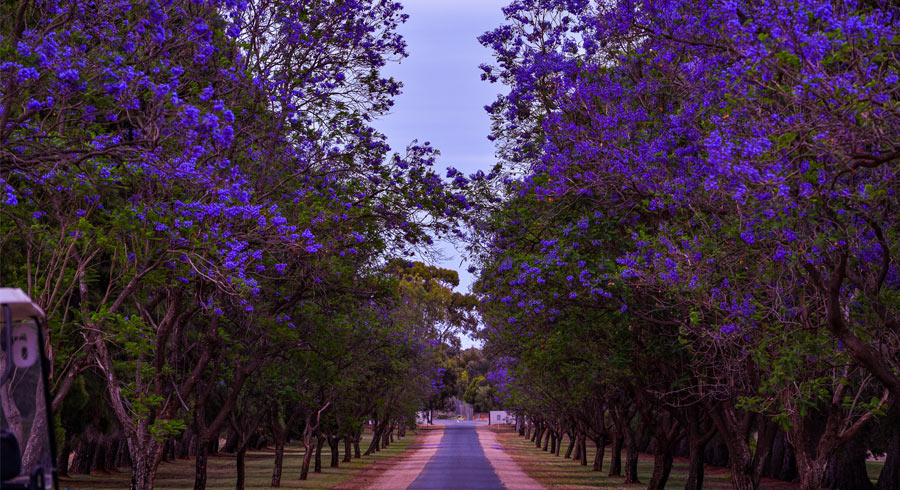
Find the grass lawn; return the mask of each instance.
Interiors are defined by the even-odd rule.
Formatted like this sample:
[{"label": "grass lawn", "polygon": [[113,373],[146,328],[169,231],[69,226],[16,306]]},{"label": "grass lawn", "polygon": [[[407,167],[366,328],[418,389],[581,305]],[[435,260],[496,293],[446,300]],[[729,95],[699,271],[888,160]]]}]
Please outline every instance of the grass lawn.
[{"label": "grass lawn", "polygon": [[[638,466],[638,474],[641,484],[624,485],[624,477],[607,477],[611,452],[608,446],[604,458],[603,471],[597,472],[592,471],[592,464],[596,448],[588,442],[588,466],[582,466],[576,461],[562,458],[569,440],[565,437],[560,458],[535,447],[534,443],[518,435],[511,426],[491,426],[497,434],[497,440],[519,466],[530,476],[547,487],[557,489],[594,488],[630,489],[646,487],[652,473],[653,459],[650,455],[640,454]],[[706,466],[703,489],[725,490],[732,489],[728,469]],[[666,488],[683,488],[687,477],[687,460],[676,458]],[[796,488],[796,485],[772,480],[765,480],[760,487],[766,489],[779,489]],[[625,455],[623,450],[622,461],[624,466]]]},{"label": "grass lawn", "polygon": [[867,461],[867,472],[869,477],[873,483],[876,483],[881,471],[884,466],[884,461]]},{"label": "grass lawn", "polygon": [[[376,461],[381,461],[393,457],[397,459],[416,438],[416,434],[410,430],[404,438],[398,439],[380,452],[354,460],[350,463],[341,463],[339,468],[330,468],[330,451],[327,445],[323,446],[322,456],[323,468],[320,474],[313,473],[314,457],[311,462],[308,480],[299,481],[300,469],[304,452],[301,445],[290,445],[286,448],[282,473],[281,488],[291,489],[314,488],[331,488],[346,481]],[[192,459],[161,463],[154,485],[156,489],[192,489],[194,480],[194,461]],[[267,448],[260,451],[248,451],[246,458],[246,488],[270,488],[274,459],[274,449]],[[130,470],[120,473],[105,475],[76,475],[60,479],[60,488],[90,489],[99,488],[121,489],[128,488],[130,481]],[[210,456],[207,485],[208,489],[234,489],[236,477],[235,455],[223,455]],[[371,438],[371,432],[366,432],[360,445],[364,452]],[[341,446],[341,457],[343,457],[343,443]]]}]

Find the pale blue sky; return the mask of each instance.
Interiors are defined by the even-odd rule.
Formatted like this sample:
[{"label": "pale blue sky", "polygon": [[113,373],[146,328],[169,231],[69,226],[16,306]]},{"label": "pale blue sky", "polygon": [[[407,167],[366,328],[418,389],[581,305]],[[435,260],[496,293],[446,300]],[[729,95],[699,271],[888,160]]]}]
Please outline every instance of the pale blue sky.
[{"label": "pale blue sky", "polygon": [[[443,172],[446,167],[452,166],[468,175],[479,169],[487,171],[494,163],[494,146],[487,138],[490,130],[489,118],[482,107],[493,101],[502,87],[481,81],[479,64],[491,61],[491,51],[478,43],[477,36],[503,23],[502,9],[510,0],[404,0],[403,4],[410,20],[399,29],[407,41],[409,56],[399,64],[388,65],[384,72],[404,82],[403,93],[397,98],[392,113],[376,122],[375,127],[385,133],[392,148],[401,152],[411,140],[428,141],[442,153],[436,166]],[[445,252],[453,257],[439,265],[459,271],[462,291],[468,291],[473,277],[466,270],[467,264],[460,265],[461,257],[451,246],[445,246]],[[463,339],[464,348],[473,344],[469,339]]]}]

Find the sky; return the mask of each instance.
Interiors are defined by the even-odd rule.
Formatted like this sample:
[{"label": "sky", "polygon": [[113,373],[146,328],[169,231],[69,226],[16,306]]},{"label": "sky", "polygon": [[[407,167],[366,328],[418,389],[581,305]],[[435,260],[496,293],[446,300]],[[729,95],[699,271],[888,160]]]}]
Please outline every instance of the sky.
[{"label": "sky", "polygon": [[[393,150],[401,152],[414,139],[430,142],[441,154],[436,165],[443,175],[445,167],[452,166],[468,175],[480,169],[487,173],[494,162],[494,146],[487,138],[490,131],[490,121],[483,107],[493,101],[503,87],[480,80],[479,64],[492,62],[491,51],[478,43],[477,37],[486,31],[501,25],[503,21],[502,9],[510,0],[404,0],[403,6],[410,19],[399,29],[407,43],[408,58],[386,67],[384,73],[404,82],[403,93],[396,98],[392,112],[376,121],[375,127],[386,135]],[[468,292],[473,279],[461,254],[447,243],[442,246],[448,260],[435,265],[459,271],[461,292]],[[462,338],[463,348],[478,344],[469,339]]]}]

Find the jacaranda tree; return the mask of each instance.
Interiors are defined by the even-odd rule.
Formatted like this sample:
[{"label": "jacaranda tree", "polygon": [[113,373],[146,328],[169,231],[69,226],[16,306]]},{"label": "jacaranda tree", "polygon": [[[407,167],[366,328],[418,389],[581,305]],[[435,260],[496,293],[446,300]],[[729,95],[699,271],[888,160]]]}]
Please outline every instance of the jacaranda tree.
[{"label": "jacaranda tree", "polygon": [[[388,259],[432,247],[432,236],[460,233],[456,223],[467,205],[456,184],[448,184],[432,170],[435,149],[415,143],[395,155],[370,122],[388,109],[401,84],[379,73],[384,64],[405,57],[405,43],[395,30],[406,18],[399,3],[382,1],[213,1],[205,2],[13,2],[2,5],[0,137],[3,261],[0,277],[5,285],[21,286],[47,310],[54,357],[54,407],[59,407],[80,376],[98,376],[128,447],[135,488],[152,488],[155,472],[172,440],[189,426],[202,443],[201,457],[238,405],[240,414],[250,414],[243,385],[277,355],[302,324],[305,344],[335,342],[315,328],[335,307],[313,308],[309,305],[366,304],[383,289],[356,277],[376,277]],[[331,405],[312,384],[301,398],[315,401],[298,409],[319,412]],[[379,359],[405,355],[405,343],[388,336]],[[205,486],[205,459],[198,458],[197,488]],[[388,411],[401,396],[384,400]],[[216,388],[227,379],[230,392]],[[389,317],[390,303],[378,315]]]},{"label": "jacaranda tree", "polygon": [[[775,435],[782,430],[795,451],[802,487],[871,485],[865,482],[825,482],[825,466],[836,467],[836,452],[878,421],[898,399],[897,288],[896,166],[900,160],[898,105],[897,8],[884,2],[662,2],[516,1],[504,9],[508,22],[480,39],[495,51],[497,64],[484,67],[485,78],[510,84],[510,92],[489,109],[495,118],[494,135],[504,149],[506,186],[499,196],[522,212],[478,218],[475,250],[482,259],[482,294],[489,342],[529,343],[504,332],[530,328],[547,334],[586,308],[622,315],[593,326],[598,335],[609,321],[627,327],[628,335],[616,337],[638,348],[596,352],[609,359],[594,377],[628,360],[675,362],[680,374],[661,385],[632,367],[625,371],[625,409],[650,396],[667,407],[687,432],[689,407],[703,407],[728,451],[735,488],[757,488]],[[665,435],[655,429],[672,421],[665,413],[648,419],[643,412],[640,423],[656,433],[657,450]],[[672,347],[657,352],[644,338],[667,338]],[[621,403],[621,378],[603,388]],[[544,283],[561,285],[551,297]],[[650,487],[661,484],[656,470]]]}]

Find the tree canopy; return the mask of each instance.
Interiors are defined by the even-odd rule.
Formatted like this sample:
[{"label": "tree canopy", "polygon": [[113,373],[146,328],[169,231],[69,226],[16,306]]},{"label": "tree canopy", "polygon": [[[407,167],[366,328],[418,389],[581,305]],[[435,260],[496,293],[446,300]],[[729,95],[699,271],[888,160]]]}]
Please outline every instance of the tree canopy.
[{"label": "tree canopy", "polygon": [[[838,482],[833,474],[846,450],[879,428],[890,434],[888,411],[900,398],[897,292],[898,288],[896,170],[900,159],[897,39],[899,10],[884,2],[668,2],[516,1],[504,9],[506,23],[479,38],[494,53],[495,63],[482,65],[484,79],[510,87],[489,109],[502,160],[497,170],[503,186],[485,186],[474,221],[473,253],[480,259],[478,291],[487,351],[504,361],[509,401],[555,439],[565,433],[628,449],[625,481],[636,481],[636,452],[651,435],[657,463],[649,488],[663,488],[678,440],[689,442],[692,472],[688,487],[700,488],[704,447],[713,433],[726,448],[735,488],[758,488],[763,472],[774,477],[769,461],[774,438],[785,436],[793,451],[802,488],[866,488],[870,482]],[[886,470],[884,488],[898,484]]]}]

